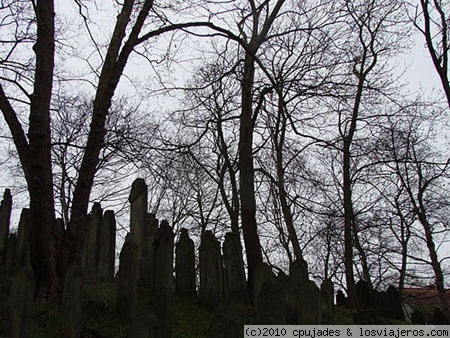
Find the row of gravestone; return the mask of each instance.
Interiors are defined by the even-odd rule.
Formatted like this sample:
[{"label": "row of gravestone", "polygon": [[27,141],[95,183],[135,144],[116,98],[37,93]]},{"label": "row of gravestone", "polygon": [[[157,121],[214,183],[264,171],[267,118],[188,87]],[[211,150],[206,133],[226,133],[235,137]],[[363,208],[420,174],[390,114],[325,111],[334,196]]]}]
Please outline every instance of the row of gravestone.
[{"label": "row of gravestone", "polygon": [[[153,307],[158,317],[135,318],[137,295],[137,287],[144,278],[139,279],[139,249],[131,234],[128,235],[120,254],[117,282],[118,288],[116,314],[129,322],[135,320],[135,325],[149,327],[158,323],[158,329],[164,338],[170,336],[170,300],[173,290],[180,296],[191,297],[196,296],[196,275],[194,242],[190,239],[186,229],[181,229],[179,240],[176,244],[175,253],[175,287],[173,288],[173,265],[174,261],[173,252],[173,231],[166,221],[162,221],[157,229],[153,238],[151,257],[153,261],[149,262],[150,272],[152,277],[150,281]],[[220,243],[211,231],[205,231],[201,239],[201,243],[199,247],[199,272],[200,276],[199,295],[201,303],[205,308],[214,309],[226,298],[244,302],[248,300],[245,276],[241,262],[236,261],[243,258],[236,252],[241,249],[237,239],[232,233],[227,233],[222,249],[224,253],[222,257]],[[232,269],[237,266],[243,270],[238,273]]]},{"label": "row of gravestone", "polygon": [[[356,287],[358,304],[360,310],[354,316],[354,320],[355,324],[362,324],[366,325],[375,324],[383,324],[381,317],[391,319],[400,320],[400,321],[405,319],[403,310],[401,297],[398,291],[394,286],[390,285],[385,292],[372,289],[366,281],[361,280],[356,283]],[[342,290],[338,290],[336,297],[336,302],[337,306],[349,307],[349,300],[345,296]]]},{"label": "row of gravestone", "polygon": [[[29,237],[32,218],[30,210],[26,208],[22,209],[18,226],[18,230],[17,233],[10,232],[10,222],[12,206],[12,197],[9,189],[5,189],[3,199],[0,204],[0,274],[5,273],[13,273],[26,266],[30,265],[30,241]],[[61,219],[57,219],[54,226],[56,245],[59,245],[59,242],[62,238],[64,230],[64,226]]]},{"label": "row of gravestone", "polygon": [[332,316],[333,310],[334,289],[331,280],[324,280],[319,289],[313,281],[309,280],[308,275],[307,262],[301,259],[292,263],[289,270],[289,276],[280,271],[276,277],[271,268],[267,264],[263,263],[259,264],[255,269],[254,282],[255,304],[257,315],[256,324],[262,324],[283,325],[287,324],[302,325],[312,325],[316,324],[329,323]]}]

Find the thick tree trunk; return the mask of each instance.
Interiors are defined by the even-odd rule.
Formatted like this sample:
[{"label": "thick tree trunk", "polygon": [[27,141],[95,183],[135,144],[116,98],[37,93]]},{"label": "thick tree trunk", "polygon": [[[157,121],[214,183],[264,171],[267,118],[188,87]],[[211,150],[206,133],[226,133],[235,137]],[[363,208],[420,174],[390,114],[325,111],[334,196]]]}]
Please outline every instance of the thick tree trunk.
[{"label": "thick tree trunk", "polygon": [[244,67],[244,71],[242,83],[242,109],[240,119],[239,150],[240,190],[240,198],[242,226],[248,266],[248,278],[250,295],[253,296],[253,274],[256,266],[263,261],[260,240],[257,232],[256,211],[254,180],[253,147],[253,135],[254,121],[252,115],[253,111],[252,106],[252,95],[255,67],[254,58],[248,51],[245,56]]},{"label": "thick tree trunk", "polygon": [[55,40],[54,42],[54,6],[53,1],[45,0],[39,0],[35,9],[37,21],[37,38],[34,48],[36,56],[36,64],[34,90],[31,99],[31,103],[29,123],[29,151],[32,155],[29,168],[25,171],[30,197],[30,208],[32,216],[32,221],[30,235],[30,244],[31,262],[36,282],[35,297],[56,300],[59,290],[58,278],[56,272],[56,258],[54,232],[55,221],[51,158],[50,107],[53,79]]},{"label": "thick tree trunk", "polygon": [[115,29],[111,38],[104,64],[100,76],[93,107],[93,113],[86,147],[73,196],[71,219],[67,230],[65,234],[58,269],[62,279],[68,267],[81,263],[81,255],[86,227],[86,219],[90,195],[99,163],[99,155],[102,148],[106,132],[105,123],[114,94],[128,59],[138,39],[138,35],[154,1],[148,0],[144,3],[126,42],[123,44],[127,28],[135,1],[125,1],[117,18]]}]

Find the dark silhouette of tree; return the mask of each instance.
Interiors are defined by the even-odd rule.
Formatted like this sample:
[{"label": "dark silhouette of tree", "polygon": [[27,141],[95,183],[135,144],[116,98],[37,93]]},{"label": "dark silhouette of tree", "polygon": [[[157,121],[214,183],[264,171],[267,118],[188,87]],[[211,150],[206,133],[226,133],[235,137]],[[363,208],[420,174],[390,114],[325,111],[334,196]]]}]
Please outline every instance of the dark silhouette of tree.
[{"label": "dark silhouette of tree", "polygon": [[[425,40],[428,51],[435,69],[439,77],[445,95],[447,100],[448,106],[450,109],[450,93],[449,70],[450,38],[450,4],[444,1],[432,0],[420,0],[420,9],[416,7],[413,19],[413,23],[423,36]],[[421,17],[422,22],[419,21]]]}]

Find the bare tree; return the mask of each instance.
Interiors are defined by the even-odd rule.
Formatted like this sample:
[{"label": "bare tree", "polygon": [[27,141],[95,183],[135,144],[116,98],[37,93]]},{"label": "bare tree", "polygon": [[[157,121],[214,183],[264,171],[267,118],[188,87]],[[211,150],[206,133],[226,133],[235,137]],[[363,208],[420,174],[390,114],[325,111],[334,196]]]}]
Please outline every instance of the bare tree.
[{"label": "bare tree", "polygon": [[449,196],[445,186],[449,176],[449,168],[450,160],[433,151],[429,144],[429,133],[431,129],[432,119],[425,120],[423,115],[411,113],[401,128],[391,128],[390,135],[391,149],[394,161],[392,165],[411,206],[412,213],[422,226],[425,243],[428,249],[430,264],[435,276],[435,286],[439,293],[442,308],[447,314],[448,304],[445,290],[444,275],[442,268],[443,259],[439,259],[438,250],[436,240],[442,230],[447,228],[449,222],[446,212],[449,206]]},{"label": "bare tree", "polygon": [[[444,1],[434,0],[420,0],[420,9],[416,5],[413,21],[414,25],[424,37],[429,54],[440,80],[447,100],[448,106],[450,109],[450,93],[449,70],[450,38],[450,4]],[[422,22],[419,21],[422,17]]]},{"label": "bare tree", "polygon": [[[34,239],[31,244],[32,264],[36,280],[36,295],[40,298],[56,299],[60,288],[56,267],[56,256],[58,259],[61,278],[67,267],[80,262],[82,245],[85,231],[85,221],[89,200],[105,139],[107,118],[115,92],[131,54],[148,40],[164,33],[183,28],[202,26],[215,27],[209,22],[172,23],[159,10],[152,0],[140,2],[129,0],[117,5],[119,12],[105,54],[97,43],[95,46],[101,61],[95,87],[95,94],[93,99],[90,126],[73,195],[70,220],[64,239],[61,252],[57,255],[55,249],[52,229],[55,223],[55,216],[51,158],[51,134],[50,109],[54,77],[55,57],[55,29],[54,2],[50,0],[27,2],[12,0],[1,8],[3,13],[8,12],[6,24],[13,25],[12,36],[7,42],[9,50],[3,57],[2,64],[7,70],[0,86],[0,108],[8,125],[16,146],[28,186],[33,223],[31,232]],[[33,43],[33,53],[28,49],[28,54],[31,61],[27,64],[20,59],[15,60],[15,50],[24,41],[27,48]],[[28,134],[24,129],[20,114],[23,108],[29,109]],[[23,32],[20,19],[25,15],[29,26],[24,36],[15,32]],[[22,96],[13,96],[18,90]],[[27,70],[22,77],[22,68]]]}]

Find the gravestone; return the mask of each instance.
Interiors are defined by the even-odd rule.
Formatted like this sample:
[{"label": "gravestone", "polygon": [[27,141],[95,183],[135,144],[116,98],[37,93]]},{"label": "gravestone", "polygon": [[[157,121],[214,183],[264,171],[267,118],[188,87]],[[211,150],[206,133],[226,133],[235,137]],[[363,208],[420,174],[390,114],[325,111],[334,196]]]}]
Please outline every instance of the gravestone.
[{"label": "gravestone", "polygon": [[161,322],[157,316],[153,315],[146,315],[144,316],[140,316],[136,318],[133,322],[127,335],[128,338],[163,338],[162,331],[162,326]]},{"label": "gravestone", "polygon": [[203,233],[199,250],[200,280],[200,299],[203,306],[207,308],[215,308],[223,299],[223,293],[224,289],[223,280],[223,269],[221,251],[219,242],[211,231],[208,230]]},{"label": "gravestone", "polygon": [[196,292],[195,279],[195,255],[194,242],[189,237],[187,229],[181,228],[179,240],[176,245],[176,250],[175,273],[176,273],[175,288],[176,293],[181,296],[190,297],[194,296]]},{"label": "gravestone", "polygon": [[103,221],[103,211],[99,202],[94,204],[88,218],[88,223],[87,236],[85,244],[86,250],[86,258],[85,263],[86,275],[88,278],[97,277],[98,263],[99,235],[99,231]]},{"label": "gravestone", "polygon": [[81,337],[82,319],[82,289],[84,281],[84,269],[80,266],[71,266],[67,271],[64,281],[62,296],[62,314],[64,319],[62,331],[64,337],[77,338]]},{"label": "gravestone", "polygon": [[308,266],[306,261],[302,258],[296,260],[290,265],[289,270],[289,275],[295,282],[299,284],[308,282],[309,281],[308,272]]},{"label": "gravestone", "polygon": [[339,289],[337,292],[336,297],[336,305],[339,307],[347,307],[348,303],[347,299],[343,291]]},{"label": "gravestone", "polygon": [[117,276],[117,291],[116,314],[118,317],[126,321],[131,322],[135,316],[137,296],[137,261],[138,249],[137,244],[133,242],[130,235],[128,234],[120,254],[119,263],[119,270]]},{"label": "gravestone", "polygon": [[333,312],[334,293],[334,289],[332,281],[329,279],[327,279],[322,282],[320,290],[321,291],[322,307],[322,317],[325,322],[329,322],[331,320]]},{"label": "gravestone", "polygon": [[235,234],[229,231],[225,236],[225,240],[223,244],[224,279],[225,295],[227,299],[229,298],[244,302],[248,300],[248,293],[245,275],[244,264],[242,254],[242,250],[239,237]]},{"label": "gravestone", "polygon": [[404,320],[404,314],[402,304],[402,300],[397,288],[390,284],[386,291],[388,306],[388,317],[394,319],[400,320]]},{"label": "gravestone", "polygon": [[30,317],[33,300],[34,288],[34,275],[32,269],[29,267],[25,267],[18,271],[14,277],[12,283],[10,295],[8,301],[10,316],[10,333],[12,337],[30,337]]},{"label": "gravestone", "polygon": [[294,281],[288,276],[284,272],[280,271],[276,277],[277,281],[282,287],[286,293],[286,323],[292,325],[296,325],[298,320],[298,315],[296,298],[297,292],[297,287]]},{"label": "gravestone", "polygon": [[322,323],[322,310],[321,306],[322,302],[320,290],[313,281],[310,281],[298,284],[297,295],[298,325],[317,325]]},{"label": "gravestone", "polygon": [[283,284],[274,278],[266,281],[261,287],[257,295],[256,309],[257,313],[257,322],[261,324],[280,325],[286,325],[287,293]]},{"label": "gravestone", "polygon": [[13,270],[13,266],[16,265],[15,260],[15,254],[17,242],[17,238],[16,234],[13,233],[12,232],[7,240],[5,247],[4,264],[3,268],[3,272],[12,272]]},{"label": "gravestone", "polygon": [[172,290],[173,270],[173,255],[174,235],[172,230],[167,221],[162,221],[155,235],[154,242],[154,268],[155,270],[153,288],[154,286],[154,303],[155,311],[161,321],[161,327],[162,337],[166,338],[170,338],[171,334],[170,325],[170,307]]},{"label": "gravestone", "polygon": [[275,275],[273,274],[272,270],[268,264],[264,263],[261,263],[257,264],[254,271],[253,282],[253,289],[254,295],[255,307],[258,308],[258,302],[260,298],[259,295],[263,285],[268,281],[273,280],[275,279]]},{"label": "gravestone", "polygon": [[129,197],[130,207],[130,234],[133,240],[138,245],[138,282],[140,285],[145,284],[147,288],[151,282],[148,278],[149,269],[147,258],[148,252],[146,252],[147,245],[145,245],[147,220],[148,198],[148,188],[143,178],[138,178],[133,181]]},{"label": "gravestone", "polygon": [[374,290],[370,290],[369,295],[369,300],[367,304],[367,308],[370,308],[375,310],[378,314],[384,316],[384,317],[388,317],[390,316],[389,301],[388,301],[386,292],[382,291]]},{"label": "gravestone", "polygon": [[368,282],[367,282],[363,280],[359,280],[356,284],[356,290],[359,303],[360,307],[364,309],[364,308],[368,308],[370,303],[370,288]]},{"label": "gravestone", "polygon": [[0,204],[0,257],[3,256],[7,239],[9,238],[10,222],[11,213],[12,205],[12,198],[11,193],[9,189],[5,189],[3,199]]},{"label": "gravestone", "polygon": [[29,209],[23,208],[21,214],[18,229],[17,244],[16,242],[14,255],[12,258],[12,265],[11,267],[13,271],[23,267],[31,264],[30,255],[30,243],[29,241],[31,221],[31,213]]},{"label": "gravestone", "polygon": [[114,277],[115,252],[116,238],[116,224],[114,212],[111,210],[107,210],[104,214],[103,220],[100,227],[99,234],[98,266],[98,276],[101,281],[113,281]]},{"label": "gravestone", "polygon": [[147,215],[147,222],[142,234],[141,245],[142,246],[141,250],[139,274],[139,284],[152,290],[152,284],[154,280],[154,267],[155,263],[154,252],[154,240],[158,226],[158,221],[155,216],[155,214],[149,213]]}]

